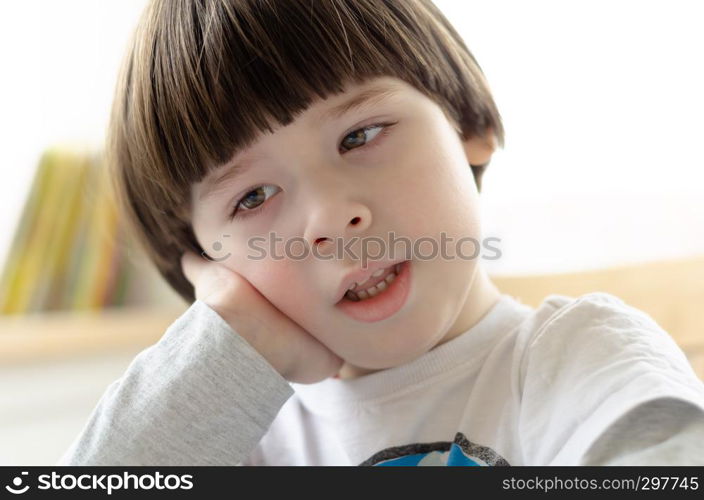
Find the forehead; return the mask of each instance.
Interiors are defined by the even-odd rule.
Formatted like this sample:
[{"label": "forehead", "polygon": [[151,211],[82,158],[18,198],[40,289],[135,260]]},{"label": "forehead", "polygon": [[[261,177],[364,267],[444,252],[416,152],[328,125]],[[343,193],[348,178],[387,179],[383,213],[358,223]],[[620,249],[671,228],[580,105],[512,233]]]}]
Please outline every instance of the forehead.
[{"label": "forehead", "polygon": [[[362,108],[373,107],[381,102],[408,91],[408,84],[395,78],[389,77],[381,77],[361,83],[347,85],[342,92],[326,99],[317,99],[296,119],[299,120],[303,117],[311,123],[320,124],[321,129],[328,122],[338,119],[348,113]],[[220,188],[226,185],[231,180],[247,171],[256,155],[254,151],[261,136],[249,146],[236,152],[228,162],[213,169],[195,188],[197,198],[202,201],[217,194]],[[272,127],[274,130],[281,127]]]}]

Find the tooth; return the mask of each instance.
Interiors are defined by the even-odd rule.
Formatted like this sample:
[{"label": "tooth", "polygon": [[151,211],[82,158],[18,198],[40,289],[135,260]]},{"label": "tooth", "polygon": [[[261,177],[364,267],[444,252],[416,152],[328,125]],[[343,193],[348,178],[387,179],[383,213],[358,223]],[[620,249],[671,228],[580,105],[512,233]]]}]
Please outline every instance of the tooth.
[{"label": "tooth", "polygon": [[352,283],[348,288],[347,290],[351,290],[357,286],[357,283],[356,282],[352,282]]},{"label": "tooth", "polygon": [[384,281],[389,284],[391,284],[395,278],[396,276],[396,274],[392,273],[386,277]]},{"label": "tooth", "polygon": [[369,296],[373,297],[378,294],[380,290],[377,289],[376,286],[373,286],[366,290]]},{"label": "tooth", "polygon": [[366,299],[370,296],[369,295],[366,290],[361,290],[355,293],[357,295],[359,299],[364,300],[362,299]]},{"label": "tooth", "polygon": [[387,288],[387,284],[386,281],[382,281],[378,283],[374,286],[380,291],[382,291],[386,289]]},{"label": "tooth", "polygon": [[387,269],[380,269],[378,270],[372,274],[372,277],[378,277],[382,275],[386,270]]}]

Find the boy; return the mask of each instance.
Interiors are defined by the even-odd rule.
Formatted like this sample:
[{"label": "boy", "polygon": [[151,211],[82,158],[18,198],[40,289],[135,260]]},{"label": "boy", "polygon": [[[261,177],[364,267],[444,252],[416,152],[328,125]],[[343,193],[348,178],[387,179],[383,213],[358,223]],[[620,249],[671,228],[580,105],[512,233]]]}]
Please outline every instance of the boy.
[{"label": "boy", "polygon": [[[192,306],[108,388],[88,423],[60,463],[100,465],[473,465],[704,464],[704,388],[675,344],[647,315],[602,292],[573,299],[552,294],[535,311],[496,289],[476,256],[457,242],[481,241],[478,198],[483,170],[504,138],[501,120],[480,69],[456,32],[429,0],[330,0],[320,1],[153,1],[138,28],[119,84],[111,123],[109,153],[126,213],[163,276]],[[450,240],[441,257],[432,244]],[[398,251],[397,240],[414,243]]]}]

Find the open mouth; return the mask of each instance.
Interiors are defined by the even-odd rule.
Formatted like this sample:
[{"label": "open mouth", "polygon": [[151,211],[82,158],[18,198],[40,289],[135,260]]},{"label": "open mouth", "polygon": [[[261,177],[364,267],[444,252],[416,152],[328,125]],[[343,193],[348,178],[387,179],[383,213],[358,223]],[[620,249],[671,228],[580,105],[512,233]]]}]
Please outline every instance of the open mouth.
[{"label": "open mouth", "polygon": [[369,299],[385,291],[398,275],[402,262],[384,269],[379,270],[375,273],[364,283],[360,285],[356,285],[346,292],[344,298],[357,302]]},{"label": "open mouth", "polygon": [[411,261],[405,261],[378,271],[366,281],[360,285],[356,284],[348,290],[336,306],[353,319],[364,322],[373,322],[385,319],[393,315],[401,309],[406,302],[409,295],[411,284]]}]

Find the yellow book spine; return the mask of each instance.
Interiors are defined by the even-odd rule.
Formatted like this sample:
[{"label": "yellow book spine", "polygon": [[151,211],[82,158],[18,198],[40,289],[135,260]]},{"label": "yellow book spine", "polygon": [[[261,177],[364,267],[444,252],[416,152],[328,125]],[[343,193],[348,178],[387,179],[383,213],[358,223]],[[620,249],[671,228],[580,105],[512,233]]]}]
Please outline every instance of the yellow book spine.
[{"label": "yellow book spine", "polygon": [[0,284],[0,313],[7,314],[22,312],[18,306],[19,298],[18,293],[26,259],[27,249],[38,220],[40,212],[43,207],[41,200],[45,198],[47,190],[51,180],[51,170],[48,166],[49,162],[44,153],[38,162],[33,181],[30,189],[6,259]]},{"label": "yellow book spine", "polygon": [[46,255],[44,263],[44,270],[40,279],[40,285],[33,295],[32,300],[32,310],[53,310],[65,308],[64,298],[65,290],[65,283],[69,280],[67,265],[69,257],[75,249],[76,241],[76,232],[79,220],[83,216],[81,212],[88,165],[85,154],[70,152],[61,152],[56,167],[62,169],[62,174],[65,179],[64,185],[56,212],[52,215],[53,221],[50,245],[51,251]]},{"label": "yellow book spine", "polygon": [[56,213],[63,187],[66,180],[64,171],[56,166],[60,161],[56,152],[50,151],[43,158],[40,173],[46,176],[45,183],[45,188],[36,201],[38,205],[37,215],[31,228],[27,243],[21,251],[20,264],[18,272],[12,285],[12,292],[7,304],[7,312],[14,313],[26,312],[31,310],[32,298],[38,287],[43,276],[45,259],[52,250],[51,245],[51,238],[53,231],[53,217]]}]

